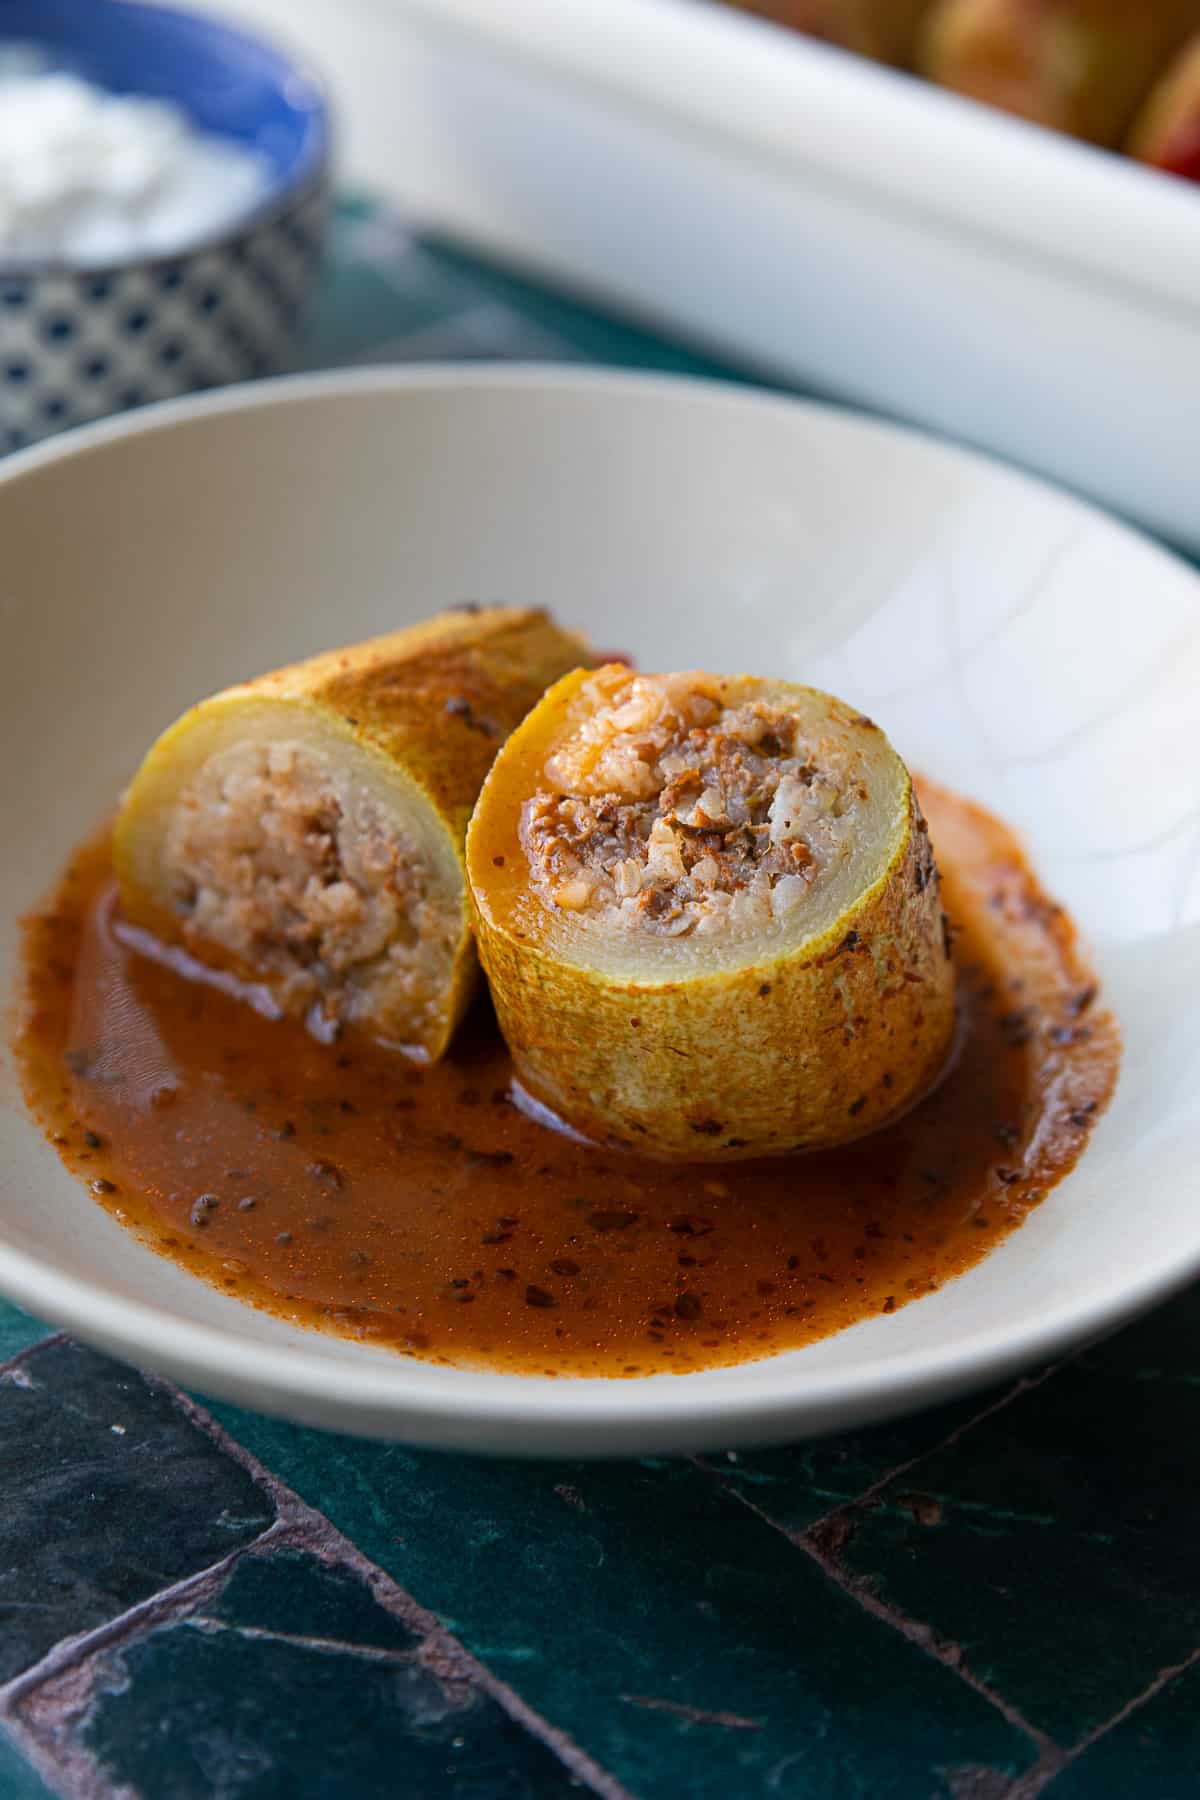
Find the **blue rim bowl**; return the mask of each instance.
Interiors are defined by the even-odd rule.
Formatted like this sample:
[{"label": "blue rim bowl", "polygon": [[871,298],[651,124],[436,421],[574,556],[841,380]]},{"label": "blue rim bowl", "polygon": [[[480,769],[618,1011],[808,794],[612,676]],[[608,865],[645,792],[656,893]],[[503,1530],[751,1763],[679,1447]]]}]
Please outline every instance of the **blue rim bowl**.
[{"label": "blue rim bowl", "polygon": [[[320,85],[302,63],[258,37],[222,20],[134,0],[0,0],[0,44],[28,45],[45,54],[54,68],[68,71],[116,93],[147,95],[177,104],[198,129],[226,136],[259,151],[269,162],[272,177],[268,192],[217,230],[179,244],[169,255],[134,256],[106,266],[110,270],[169,262],[235,238],[281,210],[324,178],[330,151],[329,109]],[[76,271],[66,258],[6,262],[0,255],[0,279]],[[102,275],[107,269],[88,264],[87,275]]]}]

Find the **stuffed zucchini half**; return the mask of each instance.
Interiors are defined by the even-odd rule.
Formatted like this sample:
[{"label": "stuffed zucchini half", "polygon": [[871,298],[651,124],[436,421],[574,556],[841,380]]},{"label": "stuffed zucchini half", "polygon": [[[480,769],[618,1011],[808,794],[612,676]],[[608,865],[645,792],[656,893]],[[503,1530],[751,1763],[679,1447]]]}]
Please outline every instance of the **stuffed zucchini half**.
[{"label": "stuffed zucchini half", "polygon": [[837,1144],[873,1130],[914,1104],[942,1070],[954,1028],[954,977],[932,852],[908,773],[877,726],[841,702],[807,687],[766,680],[701,674],[641,675],[610,664],[596,671],[577,670],[556,684],[504,746],[484,785],[468,832],[467,857],[480,953],[519,1080],[527,1095],[584,1135],[665,1158],[719,1160]]},{"label": "stuffed zucchini half", "polygon": [[470,996],[476,966],[463,868],[463,839],[472,804],[499,745],[553,681],[587,656],[586,646],[539,611],[512,608],[461,609],[363,644],[329,652],[217,694],[192,708],[153,745],[124,797],[115,828],[114,855],[124,915],[163,939],[268,987],[281,1010],[305,1017],[316,1034],[329,1037],[345,1022],[429,1060],[441,1056]]}]

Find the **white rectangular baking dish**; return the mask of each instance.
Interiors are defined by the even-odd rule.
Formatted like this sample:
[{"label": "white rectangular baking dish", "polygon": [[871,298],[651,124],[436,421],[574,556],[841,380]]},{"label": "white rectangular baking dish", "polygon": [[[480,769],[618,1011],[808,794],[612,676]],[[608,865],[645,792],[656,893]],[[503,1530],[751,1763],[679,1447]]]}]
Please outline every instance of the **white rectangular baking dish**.
[{"label": "white rectangular baking dish", "polygon": [[1200,552],[1200,191],[702,0],[243,0],[247,10],[306,43],[332,77],[353,170],[388,188],[418,219],[773,375],[915,420],[1052,474]]}]

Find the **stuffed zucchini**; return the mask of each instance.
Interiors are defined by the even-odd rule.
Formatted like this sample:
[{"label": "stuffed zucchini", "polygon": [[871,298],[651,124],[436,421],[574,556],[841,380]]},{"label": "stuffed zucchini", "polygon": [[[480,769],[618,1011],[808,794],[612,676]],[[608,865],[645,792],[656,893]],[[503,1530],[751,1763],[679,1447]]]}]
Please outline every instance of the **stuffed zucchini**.
[{"label": "stuffed zucchini", "polygon": [[329,652],[217,694],[192,708],[152,746],[124,798],[115,827],[114,854],[123,911],[129,919],[198,956],[266,984],[282,1010],[305,1016],[318,1035],[331,1035],[344,1022],[431,1060],[442,1055],[470,996],[475,968],[462,859],[466,824],[480,785],[501,742],[554,680],[587,656],[585,644],[533,609],[493,608],[452,612],[364,644]]},{"label": "stuffed zucchini", "polygon": [[556,684],[504,746],[484,785],[467,835],[467,860],[480,953],[519,1080],[530,1097],[590,1139],[619,1142],[660,1157],[716,1160],[836,1144],[873,1130],[909,1107],[937,1079],[953,1033],[954,978],[932,851],[907,771],[878,727],[829,695],[789,683],[698,674],[640,675],[610,664],[596,671],[577,670]]}]

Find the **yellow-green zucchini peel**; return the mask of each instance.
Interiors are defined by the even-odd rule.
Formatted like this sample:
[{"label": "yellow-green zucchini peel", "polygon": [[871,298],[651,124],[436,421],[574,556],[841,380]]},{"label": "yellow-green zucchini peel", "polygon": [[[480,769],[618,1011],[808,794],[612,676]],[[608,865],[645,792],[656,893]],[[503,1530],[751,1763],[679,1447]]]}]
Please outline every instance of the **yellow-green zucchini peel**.
[{"label": "yellow-green zucchini peel", "polygon": [[484,784],[467,835],[467,861],[480,954],[520,1084],[530,1098],[586,1137],[663,1158],[725,1160],[839,1144],[874,1130],[908,1109],[934,1083],[947,1057],[954,1026],[954,974],[932,850],[908,772],[880,729],[853,709],[809,687],[748,677],[642,676],[612,664],[596,671],[576,670],[553,686],[501,750]]},{"label": "yellow-green zucchini peel", "polygon": [[537,610],[497,607],[453,610],[387,636],[322,654],[214,695],[188,710],[151,748],[123,799],[113,838],[122,909],[132,923],[267,988],[282,1011],[304,1016],[320,1035],[330,1035],[345,1022],[426,1059],[441,1057],[470,998],[476,970],[463,863],[464,832],[474,800],[499,745],[552,681],[587,655],[586,645]]}]

